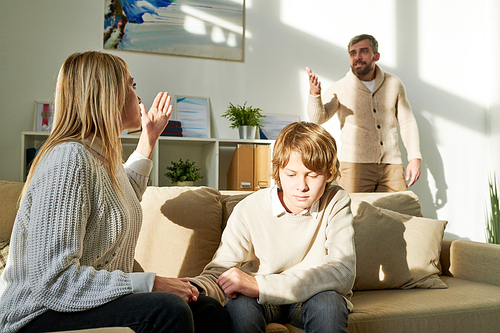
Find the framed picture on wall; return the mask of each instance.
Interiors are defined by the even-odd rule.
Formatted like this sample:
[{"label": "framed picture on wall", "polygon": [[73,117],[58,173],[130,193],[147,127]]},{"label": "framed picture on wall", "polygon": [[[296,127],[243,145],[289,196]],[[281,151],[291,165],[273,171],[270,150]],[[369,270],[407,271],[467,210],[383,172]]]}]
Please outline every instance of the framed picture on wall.
[{"label": "framed picture on wall", "polygon": [[300,117],[296,115],[276,114],[265,114],[263,126],[260,130],[260,139],[276,140],[281,130],[287,125],[294,122],[300,121]]},{"label": "framed picture on wall", "polygon": [[34,126],[33,130],[37,132],[48,132],[51,130],[54,114],[54,104],[50,102],[46,102],[36,101],[35,103],[34,118]]},{"label": "framed picture on wall", "polygon": [[174,118],[181,122],[183,137],[211,138],[210,120],[210,99],[207,97],[201,97],[177,95],[174,97],[175,105]]},{"label": "framed picture on wall", "polygon": [[244,27],[244,0],[221,0],[201,1],[183,0],[127,1],[105,0],[103,42],[103,48],[193,57],[208,58],[233,61],[243,61]]}]

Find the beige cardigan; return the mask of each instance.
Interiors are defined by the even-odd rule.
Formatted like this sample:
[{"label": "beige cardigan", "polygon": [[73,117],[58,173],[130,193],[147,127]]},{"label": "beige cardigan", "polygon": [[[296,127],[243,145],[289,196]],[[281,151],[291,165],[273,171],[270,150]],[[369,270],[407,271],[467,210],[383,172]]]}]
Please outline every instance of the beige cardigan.
[{"label": "beige cardigan", "polygon": [[324,105],[320,96],[309,96],[307,111],[311,122],[322,124],[327,121],[337,112],[342,130],[340,139],[341,143],[340,160],[344,162],[402,164],[401,155],[398,145],[397,121],[399,123],[402,139],[408,154],[408,161],[415,158],[421,159],[418,128],[416,121],[407,98],[404,86],[398,77],[382,71],[379,66],[376,66],[376,75],[373,93],[350,71],[340,80],[334,83],[326,92],[323,97]]}]

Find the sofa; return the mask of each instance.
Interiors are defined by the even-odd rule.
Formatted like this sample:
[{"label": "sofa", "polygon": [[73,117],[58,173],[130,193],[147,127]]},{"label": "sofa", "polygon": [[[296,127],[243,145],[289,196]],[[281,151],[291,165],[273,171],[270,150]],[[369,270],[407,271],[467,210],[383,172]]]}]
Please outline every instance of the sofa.
[{"label": "sofa", "polygon": [[[500,328],[500,246],[458,239],[443,238],[445,226],[449,222],[422,217],[417,195],[410,191],[392,193],[350,193],[354,219],[357,260],[357,275],[351,300],[355,308],[349,316],[348,331],[352,333],[363,332],[498,332]],[[234,206],[250,193],[246,192],[222,191],[206,187],[148,187],[142,199],[144,218],[136,250],[134,271],[152,271],[164,276],[188,277],[196,276],[211,259],[219,244],[221,234]],[[0,271],[8,254],[8,242],[17,209],[17,202],[23,183],[0,181]],[[266,332],[284,332],[295,333],[304,331],[289,324],[272,323],[267,326]],[[125,327],[77,331],[92,333],[107,333],[132,332]]]}]

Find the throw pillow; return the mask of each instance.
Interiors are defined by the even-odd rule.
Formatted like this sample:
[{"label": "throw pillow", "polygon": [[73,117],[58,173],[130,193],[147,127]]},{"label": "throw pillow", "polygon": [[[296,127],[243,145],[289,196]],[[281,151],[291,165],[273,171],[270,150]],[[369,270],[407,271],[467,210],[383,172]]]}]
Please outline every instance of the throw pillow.
[{"label": "throw pillow", "polygon": [[350,193],[351,203],[351,210],[355,216],[361,202],[367,202],[374,206],[409,215],[422,217],[421,208],[417,195],[409,190],[408,191],[394,192],[386,193],[388,192],[378,193]]},{"label": "throw pillow", "polygon": [[447,222],[444,221],[412,216],[376,207],[366,202],[361,202],[357,211],[354,216],[355,241],[357,261],[357,274],[353,290],[366,290],[396,288],[408,289],[413,288],[447,288],[446,284],[437,276],[440,272],[438,266],[442,239]]},{"label": "throw pillow", "polygon": [[135,258],[137,262],[134,270],[138,271],[142,270],[157,273],[161,276],[176,277],[191,277],[200,274],[205,266],[212,258],[219,245],[222,232],[222,211],[220,201],[220,193],[215,189],[204,187],[148,187],[143,196],[142,205],[144,218],[136,249]]},{"label": "throw pillow", "polygon": [[9,239],[11,234],[15,218],[17,213],[19,197],[21,193],[24,183],[18,182],[0,181],[0,241],[3,241]]}]

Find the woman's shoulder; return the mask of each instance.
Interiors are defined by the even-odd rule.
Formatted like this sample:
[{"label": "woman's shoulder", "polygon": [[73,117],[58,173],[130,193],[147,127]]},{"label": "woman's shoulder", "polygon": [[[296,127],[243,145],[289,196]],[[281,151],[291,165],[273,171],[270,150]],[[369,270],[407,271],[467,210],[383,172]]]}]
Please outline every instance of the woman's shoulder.
[{"label": "woman's shoulder", "polygon": [[58,168],[69,169],[77,168],[77,169],[90,167],[93,165],[97,165],[101,164],[82,143],[75,141],[66,142],[60,143],[53,147],[42,160],[40,163],[40,167],[45,168]]},{"label": "woman's shoulder", "polygon": [[70,141],[66,142],[63,142],[56,145],[52,149],[48,154],[48,156],[57,156],[63,158],[82,158],[86,160],[91,158],[92,154],[81,142],[77,141]]}]

